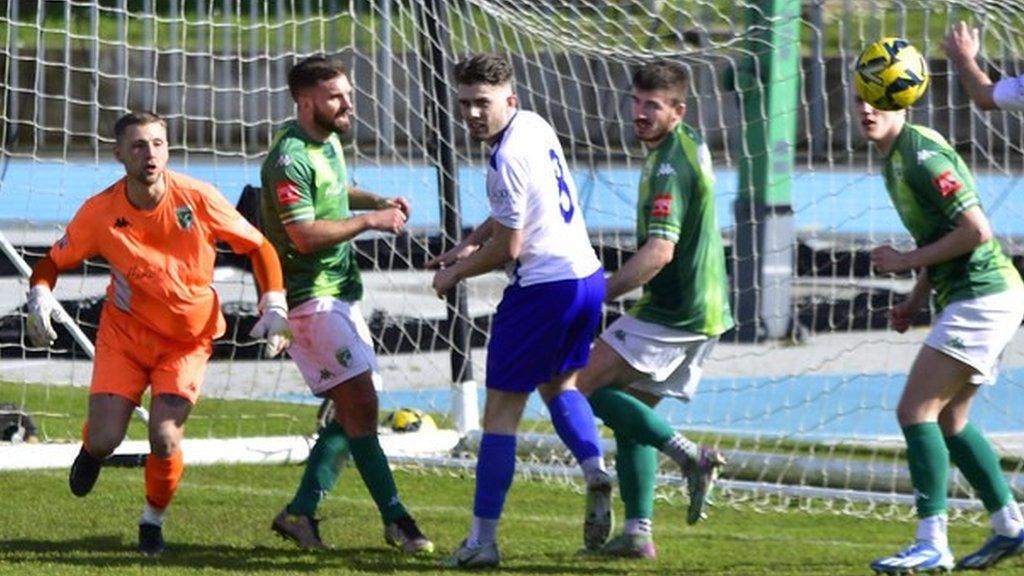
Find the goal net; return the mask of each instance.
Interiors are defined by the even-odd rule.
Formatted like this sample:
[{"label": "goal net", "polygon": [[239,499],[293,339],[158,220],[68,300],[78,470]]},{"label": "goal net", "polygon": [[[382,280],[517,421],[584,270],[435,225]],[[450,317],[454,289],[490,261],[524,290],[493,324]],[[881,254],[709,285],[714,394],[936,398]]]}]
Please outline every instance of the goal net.
[{"label": "goal net", "polygon": [[[498,272],[469,281],[459,302],[433,296],[423,261],[488,216],[484,185],[486,150],[469,139],[454,109],[453,63],[473,51],[497,52],[512,59],[520,104],[550,120],[562,140],[593,242],[609,272],[634,252],[635,199],[644,150],[632,135],[629,83],[636,66],[654,57],[674,58],[688,66],[693,81],[686,119],[708,142],[715,167],[716,208],[729,260],[738,328],[722,337],[691,403],[664,401],[658,410],[673,426],[726,452],[725,501],[784,507],[795,501],[859,510],[912,502],[895,407],[931,314],[921,313],[916,328],[901,336],[887,328],[886,311],[909,291],[913,278],[872,273],[868,253],[879,243],[911,246],[881,182],[882,158],[861,139],[850,107],[850,64],[863,45],[885,36],[905,36],[928,57],[932,84],[910,117],[948,136],[975,172],[983,204],[1006,251],[1018,256],[1024,232],[1020,184],[1024,127],[1018,114],[981,112],[969,104],[942,52],[943,33],[961,18],[982,29],[984,66],[995,76],[1022,73],[1022,6],[1013,2],[718,0],[531,1],[527,0],[295,0],[84,1],[9,3],[0,18],[0,148],[0,229],[11,257],[0,259],[0,401],[32,415],[43,443],[75,442],[80,432],[92,363],[65,327],[52,350],[29,348],[23,327],[26,280],[15,261],[40,259],[82,202],[124,173],[111,154],[113,121],[128,110],[151,109],[167,118],[173,168],[213,183],[233,203],[259,181],[259,169],[276,127],[294,115],[285,75],[298,58],[321,51],[345,60],[355,89],[355,120],[345,148],[352,177],[364,189],[413,201],[408,233],[397,237],[365,235],[356,244],[366,289],[362,309],[371,326],[383,376],[382,411],[408,406],[430,413],[444,429],[457,428],[472,458],[474,409],[482,399],[488,325],[507,280]],[[190,438],[312,434],[316,403],[290,360],[264,360],[246,333],[255,320],[256,289],[244,262],[225,253],[215,282],[229,320],[229,333],[217,342],[201,400],[189,427]],[[974,405],[974,419],[996,442],[1015,488],[1023,487],[1024,421],[1016,407],[1024,377],[1024,346],[1018,337],[1006,353],[998,386],[983,388]],[[93,338],[108,270],[101,260],[62,275],[56,293],[87,338]],[[571,476],[572,464],[551,434],[545,407],[534,397],[525,414],[523,468],[554,477]],[[974,507],[965,483],[953,475],[954,505]],[[776,213],[788,218],[769,242],[760,231]],[[429,462],[451,463],[448,444],[429,442],[441,449]],[[607,308],[606,321],[617,317],[637,295]],[[769,211],[748,209],[768,198]],[[140,427],[128,437],[144,441]]]}]

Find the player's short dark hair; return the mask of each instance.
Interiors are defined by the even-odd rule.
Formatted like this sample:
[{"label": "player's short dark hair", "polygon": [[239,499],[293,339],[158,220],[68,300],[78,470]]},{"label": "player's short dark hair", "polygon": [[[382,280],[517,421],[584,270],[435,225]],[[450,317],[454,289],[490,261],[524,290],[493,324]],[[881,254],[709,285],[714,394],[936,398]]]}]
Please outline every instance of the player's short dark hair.
[{"label": "player's short dark hair", "polygon": [[511,64],[506,58],[495,54],[480,53],[472,55],[456,64],[454,72],[457,83],[461,85],[469,85],[484,84],[496,86],[511,84],[513,76],[513,69]]},{"label": "player's short dark hair", "polygon": [[136,125],[146,125],[154,123],[161,124],[166,130],[166,122],[162,117],[155,113],[147,111],[141,112],[130,112],[120,117],[114,124],[114,132],[115,140],[120,143],[125,133],[129,127]]},{"label": "player's short dark hair", "polygon": [[289,72],[288,79],[289,90],[294,100],[304,90],[312,87],[323,81],[331,80],[342,75],[347,75],[347,70],[343,63],[338,60],[330,58],[321,54],[317,54],[308,57],[295,64]]},{"label": "player's short dark hair", "polygon": [[686,98],[689,86],[689,74],[687,68],[678,62],[663,59],[659,59],[650,62],[638,69],[633,76],[632,85],[634,89],[647,91],[660,90],[671,92],[678,101],[682,101]]}]

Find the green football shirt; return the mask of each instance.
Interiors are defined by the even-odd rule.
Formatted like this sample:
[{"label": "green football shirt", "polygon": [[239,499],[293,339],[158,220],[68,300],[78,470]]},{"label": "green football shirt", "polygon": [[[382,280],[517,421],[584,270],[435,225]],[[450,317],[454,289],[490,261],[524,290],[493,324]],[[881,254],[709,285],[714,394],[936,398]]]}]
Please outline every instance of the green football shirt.
[{"label": "green football shirt", "polygon": [[717,336],[733,327],[723,246],[715,211],[710,153],[698,134],[689,126],[681,122],[657,147],[649,152],[645,161],[639,187],[637,218],[637,242],[640,247],[651,237],[663,238],[676,244],[673,259],[643,287],[641,297],[629,312],[638,319],[696,333]]},{"label": "green football shirt", "polygon": [[[902,221],[919,247],[931,244],[953,231],[962,212],[981,204],[973,177],[963,160],[941,135],[926,127],[907,124],[900,133],[885,163],[883,175],[891,199]],[[970,253],[928,267],[928,277],[940,310],[952,302],[1001,292],[1022,286],[1021,278],[1010,260],[1003,252],[998,242],[993,238],[977,247]]]},{"label": "green football shirt", "polygon": [[350,217],[347,173],[340,140],[334,133],[324,142],[312,140],[294,120],[276,132],[271,149],[261,168],[262,193],[261,214],[264,232],[279,254],[285,281],[289,306],[294,307],[315,297],[332,297],[351,302],[358,301],[362,295],[362,283],[350,242],[344,242],[307,254],[301,254],[290,240],[285,230],[285,225],[301,221],[326,220],[342,220]]}]

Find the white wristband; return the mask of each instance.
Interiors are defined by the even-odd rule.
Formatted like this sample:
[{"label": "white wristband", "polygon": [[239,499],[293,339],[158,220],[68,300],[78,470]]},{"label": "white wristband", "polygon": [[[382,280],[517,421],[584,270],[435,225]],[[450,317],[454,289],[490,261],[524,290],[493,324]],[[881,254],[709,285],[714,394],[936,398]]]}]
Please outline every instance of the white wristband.
[{"label": "white wristband", "polygon": [[259,311],[262,313],[271,308],[277,308],[287,313],[288,309],[288,305],[284,291],[270,291],[265,293],[264,293],[259,304]]}]

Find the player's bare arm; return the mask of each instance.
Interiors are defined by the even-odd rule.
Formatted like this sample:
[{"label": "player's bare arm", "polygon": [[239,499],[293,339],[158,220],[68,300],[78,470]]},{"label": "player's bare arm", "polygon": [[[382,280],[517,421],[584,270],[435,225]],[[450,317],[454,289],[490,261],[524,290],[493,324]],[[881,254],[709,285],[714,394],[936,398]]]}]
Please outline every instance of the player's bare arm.
[{"label": "player's bare arm", "polygon": [[304,254],[314,252],[354,238],[364,231],[374,230],[396,234],[402,231],[407,219],[400,208],[387,208],[387,209],[361,214],[342,220],[311,220],[291,223],[284,226],[289,238],[299,252]]},{"label": "player's bare arm", "polygon": [[435,275],[432,286],[437,295],[441,297],[461,280],[490,272],[504,265],[518,257],[522,244],[522,230],[509,228],[493,220],[491,224],[492,233],[489,240],[481,248],[450,266],[439,270]]},{"label": "player's bare arm", "polygon": [[894,330],[900,333],[904,332],[908,329],[915,314],[927,303],[931,290],[931,286],[928,278],[926,269],[922,269],[918,273],[917,279],[908,297],[894,306],[889,313],[890,322]]},{"label": "player's bare arm", "polygon": [[458,245],[442,254],[428,261],[424,266],[429,269],[434,269],[450,265],[473,254],[482,245],[488,241],[492,235],[495,222],[492,218],[488,218],[486,221],[475,229],[461,241]]},{"label": "player's bare arm", "polygon": [[992,231],[987,218],[979,206],[975,206],[963,212],[958,219],[956,228],[935,242],[907,252],[902,253],[887,245],[878,247],[873,250],[871,256],[872,263],[876,270],[883,273],[906,271],[912,269],[921,268],[947,261],[970,252],[992,238]]},{"label": "player's bare arm", "polygon": [[676,244],[669,240],[657,237],[650,237],[635,255],[630,258],[607,280],[605,301],[610,302],[635,289],[647,283],[658,274],[664,266],[672,260]]},{"label": "player's bare arm", "polygon": [[349,204],[352,209],[359,210],[382,210],[390,208],[397,208],[401,210],[407,221],[411,213],[411,205],[407,198],[401,197],[383,197],[351,185],[348,189]]},{"label": "player's bare arm", "polygon": [[979,28],[969,28],[965,22],[961,21],[956,26],[955,24],[945,38],[944,45],[947,56],[957,69],[961,83],[973,102],[984,110],[998,109],[994,99],[994,84],[977,63],[976,58],[980,49]]}]

